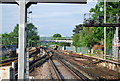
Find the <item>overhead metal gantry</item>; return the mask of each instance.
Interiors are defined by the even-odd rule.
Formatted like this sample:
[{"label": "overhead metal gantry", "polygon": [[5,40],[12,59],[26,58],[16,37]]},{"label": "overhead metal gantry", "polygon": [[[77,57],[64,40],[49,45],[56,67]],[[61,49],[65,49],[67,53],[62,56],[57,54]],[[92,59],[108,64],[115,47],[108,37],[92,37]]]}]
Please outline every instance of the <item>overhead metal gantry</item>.
[{"label": "overhead metal gantry", "polygon": [[102,24],[94,23],[96,24],[92,24],[88,23],[90,24],[83,24],[84,27],[119,27],[120,25],[120,23],[114,23],[116,24],[108,23],[102,23],[104,24],[100,23]]},{"label": "overhead metal gantry", "polygon": [[0,0],[0,3],[5,4],[18,4],[19,6],[19,46],[18,44],[19,48],[18,61],[18,79],[22,80],[22,81],[28,78],[27,76],[26,78],[26,32],[24,31],[26,31],[25,27],[26,29],[27,15],[27,9],[31,4],[42,3],[69,3],[82,4],[86,4],[87,2],[87,0]]}]

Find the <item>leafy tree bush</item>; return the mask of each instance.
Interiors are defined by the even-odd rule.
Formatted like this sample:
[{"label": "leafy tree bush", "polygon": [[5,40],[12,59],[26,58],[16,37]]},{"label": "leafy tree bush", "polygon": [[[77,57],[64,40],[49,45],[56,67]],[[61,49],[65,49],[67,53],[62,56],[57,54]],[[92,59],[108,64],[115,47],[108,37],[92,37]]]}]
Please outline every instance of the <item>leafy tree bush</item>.
[{"label": "leafy tree bush", "polygon": [[[80,24],[78,25],[77,25],[73,32],[77,32],[73,34],[73,45],[76,47],[82,47],[80,46],[87,47],[85,46],[90,47],[91,47],[96,44],[103,44],[104,38],[104,27],[83,27],[82,30],[80,30],[78,31],[79,28],[77,27],[82,25]],[[111,13],[114,17],[117,13],[119,16],[120,14],[120,9],[119,2],[107,2],[107,23],[110,23],[111,19],[110,18]],[[95,7],[96,8],[92,8],[91,7],[90,12],[93,13],[91,19],[95,21],[98,21],[98,16],[104,16],[104,11],[103,7],[104,8],[103,4],[105,3],[101,2],[98,2]],[[106,38],[107,36],[106,40],[107,38],[106,42],[107,40],[107,49],[111,48],[112,46],[112,41],[114,36],[115,30],[115,28],[111,27],[107,27]],[[112,22],[115,23],[116,23],[116,19],[114,18],[113,18]],[[119,32],[119,36],[120,38],[120,34]],[[120,32],[120,27],[119,30]],[[102,21],[103,23],[103,20]]]},{"label": "leafy tree bush", "polygon": [[[3,45],[18,45],[18,37],[19,33],[18,35],[19,31],[19,25],[17,24],[12,32],[8,33],[5,33],[1,35],[2,37],[2,41]],[[37,29],[32,23],[28,23],[30,24],[27,24],[26,29],[26,33],[27,41],[26,39],[27,45],[30,44],[28,45],[32,44],[34,46],[38,45],[36,44],[39,40],[38,31],[37,33]]]}]

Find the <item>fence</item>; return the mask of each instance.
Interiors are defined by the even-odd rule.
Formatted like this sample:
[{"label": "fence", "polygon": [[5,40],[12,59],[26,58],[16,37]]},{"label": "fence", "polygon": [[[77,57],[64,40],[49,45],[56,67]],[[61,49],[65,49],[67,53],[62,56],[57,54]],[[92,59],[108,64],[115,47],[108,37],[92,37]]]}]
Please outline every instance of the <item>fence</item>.
[{"label": "fence", "polygon": [[78,47],[77,50],[77,52],[74,46],[68,47],[67,45],[66,50],[67,50],[79,53],[86,54],[89,52],[87,51],[91,49],[88,47]]}]

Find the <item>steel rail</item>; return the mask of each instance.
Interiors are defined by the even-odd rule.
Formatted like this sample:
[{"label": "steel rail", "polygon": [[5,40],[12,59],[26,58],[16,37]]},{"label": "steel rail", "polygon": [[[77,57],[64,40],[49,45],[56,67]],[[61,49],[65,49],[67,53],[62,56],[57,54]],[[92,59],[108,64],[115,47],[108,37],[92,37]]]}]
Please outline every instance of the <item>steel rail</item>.
[{"label": "steel rail", "polygon": [[55,64],[51,58],[51,56],[49,59],[52,66],[57,76],[59,81],[64,81],[61,76]]},{"label": "steel rail", "polygon": [[49,57],[47,56],[43,58],[38,60],[35,62],[32,63],[34,64],[31,64],[29,68],[30,68],[30,70],[35,67],[37,67],[41,65],[45,62],[47,62],[45,61],[49,59]]},{"label": "steel rail", "polygon": [[17,58],[13,58],[13,59],[6,60],[1,62],[0,65],[0,66],[4,66],[9,65],[13,62],[17,62],[19,60]]},{"label": "steel rail", "polygon": [[65,68],[69,70],[78,80],[84,81],[89,80],[89,79],[82,74],[80,73],[78,74],[76,69],[75,69],[71,66],[67,64],[61,60],[57,57],[56,58],[64,67],[65,65]]}]

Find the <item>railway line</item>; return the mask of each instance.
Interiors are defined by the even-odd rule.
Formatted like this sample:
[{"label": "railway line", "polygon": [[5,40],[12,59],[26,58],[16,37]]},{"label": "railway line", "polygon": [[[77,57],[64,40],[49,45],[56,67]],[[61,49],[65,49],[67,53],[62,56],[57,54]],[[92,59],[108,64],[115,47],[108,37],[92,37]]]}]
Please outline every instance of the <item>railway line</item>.
[{"label": "railway line", "polygon": [[[37,50],[33,50],[33,52],[30,52],[29,58],[30,56],[30,58],[36,56],[37,56],[37,58],[36,58],[31,61],[29,59],[29,72],[33,71],[34,69],[34,68],[38,67],[44,63],[44,61],[45,63],[47,59],[48,61],[49,57],[50,56],[44,55],[38,57],[37,54],[40,52]],[[15,58],[11,58],[6,60],[2,60],[0,63],[0,67],[7,66],[11,66],[12,64],[13,61],[15,64],[15,69],[14,67],[15,72],[14,77],[15,75],[15,80],[17,80],[18,76],[18,57],[13,57]]]},{"label": "railway line", "polygon": [[[62,61],[60,59],[57,58],[55,59],[55,57],[53,59],[50,59],[50,63],[52,64],[52,66],[54,69],[56,74],[58,76],[58,78],[60,81],[64,81],[69,79],[72,79],[76,81],[82,80],[81,81],[89,80],[88,78],[82,75],[82,74],[78,73],[76,69],[75,69],[71,65],[69,65],[63,61]],[[63,71],[65,71],[65,75]],[[67,70],[68,72],[66,72]],[[62,70],[64,70],[62,71]],[[54,60],[53,59],[54,59]],[[63,69],[64,68],[64,69]]]},{"label": "railway line", "polygon": [[[45,71],[50,68],[52,68],[52,70],[50,70],[51,74],[50,76],[51,76],[53,80],[56,79],[60,81],[64,81],[70,79],[72,79],[78,81],[95,80],[118,80],[120,79],[119,75],[120,73],[116,71],[110,70],[104,67],[101,67],[96,64],[96,62],[100,62],[102,60],[95,58],[89,57],[81,55],[74,54],[72,53],[66,54],[63,52],[59,50],[56,50],[58,51],[52,49],[46,48],[38,48],[43,50],[39,53],[43,53],[44,54],[40,57],[37,57],[37,58],[29,62],[29,71],[30,73],[35,71],[36,70],[35,68],[43,67],[43,66],[47,61],[49,64],[48,68],[42,70],[46,70]],[[16,62],[16,69],[15,67],[16,72],[15,74],[17,77],[17,59],[18,61],[17,57],[7,60],[1,62],[0,66],[5,66],[9,65],[13,62]],[[31,53],[33,54],[31,55],[37,55],[35,54]],[[35,50],[34,53],[36,53]],[[55,71],[52,71],[53,70]]]},{"label": "railway line", "polygon": [[63,81],[61,74],[58,69],[57,67],[51,58],[49,60],[51,65],[52,65],[53,68],[59,81]]},{"label": "railway line", "polygon": [[96,60],[94,59],[89,57],[88,59],[81,56],[81,58],[75,58],[74,56],[74,58],[69,55],[68,55],[57,53],[56,56],[61,59],[65,61],[65,62],[71,64],[69,65],[73,65],[73,67],[75,67],[78,71],[83,72],[81,73],[89,77],[90,79],[95,80],[115,80],[119,79],[119,75],[120,73],[116,71],[113,71],[103,67],[100,67],[93,63],[95,62],[91,60]]},{"label": "railway line", "polygon": [[12,64],[12,62],[18,62],[18,58],[16,57],[14,58],[13,58],[6,60],[0,62],[0,67],[3,66],[7,66]]},{"label": "railway line", "polygon": [[86,55],[84,58],[84,56],[82,57],[81,55],[81,58],[75,57],[77,58],[73,57],[72,57],[68,55],[62,54],[59,52],[59,53],[55,51],[53,53],[53,57],[61,63],[66,67],[67,65],[67,68],[70,68],[74,71],[76,71],[76,73],[74,73],[80,77],[83,77],[80,79],[85,80],[118,80],[119,78],[119,72],[113,71],[103,67],[99,67],[94,63],[96,60],[96,59],[88,57],[87,59]]},{"label": "railway line", "polygon": [[75,76],[77,80],[83,80],[81,81],[89,80],[89,78],[85,76],[81,73],[79,72],[78,74],[78,70],[77,70],[72,66],[71,65],[71,64],[66,63],[68,62],[63,61],[58,58],[57,58],[62,65],[63,63],[63,67],[64,66]]},{"label": "railway line", "polygon": [[[12,64],[12,62],[18,62],[18,60],[17,53],[12,54],[14,55],[14,57],[4,60],[0,60],[0,67],[3,66],[7,66]],[[40,51],[37,49],[33,49],[35,50],[29,50],[29,54],[30,52],[29,57],[30,58],[36,56]],[[13,55],[9,54],[7,55],[11,55],[11,56]],[[36,62],[38,60],[37,58]],[[10,50],[9,52],[11,52]],[[34,60],[34,62],[35,62],[35,61]],[[32,62],[31,61],[31,63],[32,63]]]}]

